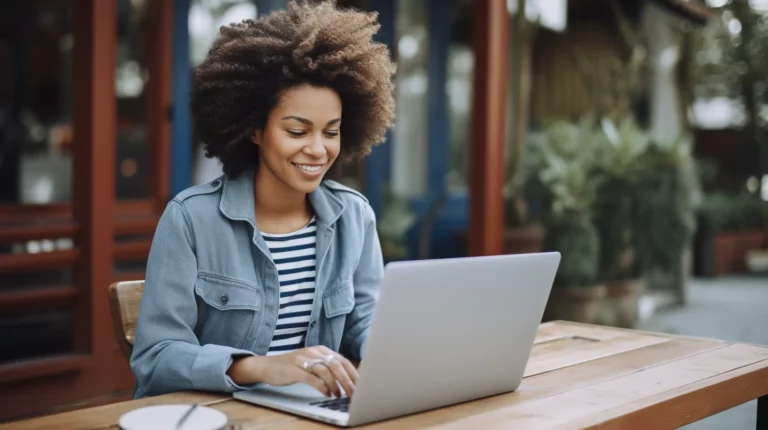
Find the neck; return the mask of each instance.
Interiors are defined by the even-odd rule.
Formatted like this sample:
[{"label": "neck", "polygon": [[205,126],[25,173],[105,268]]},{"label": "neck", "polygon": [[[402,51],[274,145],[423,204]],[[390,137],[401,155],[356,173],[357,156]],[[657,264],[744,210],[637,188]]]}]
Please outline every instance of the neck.
[{"label": "neck", "polygon": [[260,166],[255,175],[254,192],[255,209],[258,219],[260,215],[270,217],[304,213],[308,212],[307,194],[291,188],[271,174],[266,167]]}]

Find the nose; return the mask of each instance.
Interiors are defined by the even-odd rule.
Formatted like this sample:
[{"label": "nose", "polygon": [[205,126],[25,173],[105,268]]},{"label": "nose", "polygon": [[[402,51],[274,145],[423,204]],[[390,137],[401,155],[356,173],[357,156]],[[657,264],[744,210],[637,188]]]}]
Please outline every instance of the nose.
[{"label": "nose", "polygon": [[311,140],[304,148],[304,152],[307,154],[318,158],[324,156],[327,151],[325,149],[323,137],[321,133],[318,133],[313,136]]}]

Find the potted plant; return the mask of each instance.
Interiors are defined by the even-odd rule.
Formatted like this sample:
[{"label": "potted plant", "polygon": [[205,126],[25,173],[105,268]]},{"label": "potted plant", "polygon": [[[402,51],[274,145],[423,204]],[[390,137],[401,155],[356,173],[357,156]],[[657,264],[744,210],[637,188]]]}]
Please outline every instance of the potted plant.
[{"label": "potted plant", "polygon": [[601,121],[602,137],[596,140],[600,148],[598,152],[598,171],[602,178],[595,201],[594,222],[599,236],[600,250],[598,277],[606,286],[606,297],[599,321],[600,324],[632,328],[636,325],[641,279],[640,272],[635,261],[634,236],[646,232],[636,231],[631,221],[638,194],[638,188],[643,170],[638,162],[648,149],[651,138],[631,119],[627,119],[618,124],[606,118]]},{"label": "potted plant", "polygon": [[712,192],[705,197],[698,212],[698,229],[696,235],[695,269],[697,274],[707,276],[738,272],[744,272],[747,268],[748,254],[752,251],[764,249],[768,241],[768,204],[752,193],[745,190],[738,193]]},{"label": "potted plant", "polygon": [[[637,197],[632,216],[633,228],[637,233],[634,238],[637,261],[646,278],[646,286],[650,289],[670,289],[679,304],[686,301],[686,270],[685,257],[690,246],[696,227],[696,211],[702,201],[697,167],[692,155],[692,145],[689,138],[682,137],[668,142],[653,141],[637,162],[642,170],[637,189]],[[670,280],[671,285],[665,285],[664,277]]]},{"label": "potted plant", "polygon": [[565,320],[589,323],[597,322],[606,290],[605,285],[597,282],[597,265],[599,250],[599,242],[597,233],[588,214],[576,212],[571,214],[554,217],[546,224],[547,232],[545,240],[545,250],[561,252],[561,261],[544,315],[546,320]]},{"label": "potted plant", "polygon": [[599,184],[599,176],[595,174],[594,144],[595,140],[594,123],[589,118],[577,123],[558,121],[546,125],[542,134],[531,136],[534,140],[527,158],[532,176],[531,181],[536,182],[546,194],[547,206],[545,220],[546,234],[543,247],[548,251],[557,251],[561,253],[561,261],[545,314],[545,319],[562,319],[590,323],[596,320],[605,291],[605,286],[597,282],[599,247],[598,235],[592,221],[595,194]]}]

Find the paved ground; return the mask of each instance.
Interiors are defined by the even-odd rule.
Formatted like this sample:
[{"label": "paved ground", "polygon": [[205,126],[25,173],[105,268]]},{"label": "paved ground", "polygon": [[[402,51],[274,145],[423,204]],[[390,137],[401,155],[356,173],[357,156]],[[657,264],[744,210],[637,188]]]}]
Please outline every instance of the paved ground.
[{"label": "paved ground", "polygon": [[[678,334],[709,337],[768,345],[768,311],[765,307],[768,303],[768,277],[742,276],[744,277],[722,277],[709,280],[695,280],[691,286],[690,303],[684,307],[660,311],[650,319],[640,324],[641,329]],[[685,427],[689,430],[754,429],[756,424],[756,403],[754,401]]]}]

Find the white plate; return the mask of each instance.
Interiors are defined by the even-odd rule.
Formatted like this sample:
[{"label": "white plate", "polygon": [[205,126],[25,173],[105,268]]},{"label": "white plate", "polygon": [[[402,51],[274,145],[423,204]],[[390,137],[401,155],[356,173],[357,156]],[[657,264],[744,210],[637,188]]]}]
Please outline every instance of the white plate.
[{"label": "white plate", "polygon": [[[121,416],[119,423],[120,428],[124,430],[175,430],[179,420],[192,405],[155,405],[136,409]],[[223,413],[215,409],[204,406],[198,406],[187,419],[180,430],[221,430],[228,424],[228,417]]]}]

